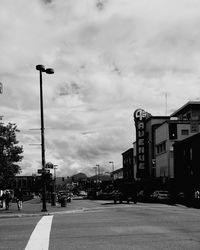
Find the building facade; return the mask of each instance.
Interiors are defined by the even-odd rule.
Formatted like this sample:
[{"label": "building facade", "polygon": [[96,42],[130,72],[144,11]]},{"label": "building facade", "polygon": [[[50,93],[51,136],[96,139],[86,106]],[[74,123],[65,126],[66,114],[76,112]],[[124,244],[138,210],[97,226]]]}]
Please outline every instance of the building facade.
[{"label": "building facade", "polygon": [[[174,178],[174,163],[173,146],[175,142],[183,140],[187,138],[188,137],[190,137],[196,133],[192,128],[191,130],[191,121],[185,120],[171,120],[164,122],[161,126],[156,129],[156,139],[155,144],[156,158],[155,156],[156,162],[155,160],[156,168],[156,177],[163,177]],[[195,131],[198,131],[200,126],[198,123],[198,129]]]},{"label": "building facade", "polygon": [[200,168],[199,164],[200,156],[199,158],[200,152],[200,133],[198,133],[188,138],[181,141],[175,143],[174,146],[174,177],[176,186],[176,190],[179,192],[184,192],[186,195],[191,197],[193,193],[194,195],[195,190],[200,190]]},{"label": "building facade", "polygon": [[200,132],[200,102],[192,102],[190,101],[176,111],[170,116],[153,116],[141,109],[137,109],[134,113],[134,117],[136,129],[136,140],[133,144],[133,164],[134,174],[129,177],[140,181],[148,180],[147,181],[158,179],[163,183],[169,182],[175,178],[174,151],[173,144],[191,137]]},{"label": "building facade", "polygon": [[122,180],[123,178],[123,168],[120,168],[113,171],[113,177],[114,181],[118,180]]},{"label": "building facade", "polygon": [[123,178],[125,182],[132,182],[134,179],[134,172],[133,155],[133,148],[129,148],[128,150],[123,153],[122,153],[123,169]]}]

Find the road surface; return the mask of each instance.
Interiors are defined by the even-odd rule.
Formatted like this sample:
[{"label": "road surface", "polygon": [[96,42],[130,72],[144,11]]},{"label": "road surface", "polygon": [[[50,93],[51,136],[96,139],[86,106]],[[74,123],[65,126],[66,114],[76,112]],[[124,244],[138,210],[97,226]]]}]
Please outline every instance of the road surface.
[{"label": "road surface", "polygon": [[[159,250],[179,249],[182,250],[200,250],[200,210],[181,206],[173,206],[162,204],[147,204],[140,203],[136,204],[116,204],[106,201],[73,200],[71,204],[64,211],[52,214],[48,216],[30,216],[19,218],[12,218],[0,219],[0,249],[18,250],[24,249],[29,250],[33,249],[56,250],[62,249],[73,250],[101,250],[112,250]],[[34,241],[38,243],[37,248],[35,248]]]}]

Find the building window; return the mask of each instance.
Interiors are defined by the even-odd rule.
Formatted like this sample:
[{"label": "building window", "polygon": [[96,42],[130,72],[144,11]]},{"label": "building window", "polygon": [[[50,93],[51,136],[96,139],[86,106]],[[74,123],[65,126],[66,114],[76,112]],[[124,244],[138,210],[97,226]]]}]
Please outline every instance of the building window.
[{"label": "building window", "polygon": [[181,130],[181,135],[189,135],[189,130],[185,129]]},{"label": "building window", "polygon": [[186,114],[187,120],[191,120],[191,113],[188,113]]},{"label": "building window", "polygon": [[165,141],[161,143],[156,146],[156,150],[157,154],[161,154],[166,152],[166,141]]}]

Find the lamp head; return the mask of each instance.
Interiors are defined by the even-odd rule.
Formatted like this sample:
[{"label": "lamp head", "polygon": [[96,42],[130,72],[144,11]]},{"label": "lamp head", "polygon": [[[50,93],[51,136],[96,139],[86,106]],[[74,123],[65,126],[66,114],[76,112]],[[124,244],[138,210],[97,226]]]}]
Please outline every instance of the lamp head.
[{"label": "lamp head", "polygon": [[38,70],[42,72],[45,72],[45,67],[42,65],[37,65],[36,68],[36,70]]},{"label": "lamp head", "polygon": [[48,74],[54,74],[54,69],[50,68],[48,68],[44,71]]}]

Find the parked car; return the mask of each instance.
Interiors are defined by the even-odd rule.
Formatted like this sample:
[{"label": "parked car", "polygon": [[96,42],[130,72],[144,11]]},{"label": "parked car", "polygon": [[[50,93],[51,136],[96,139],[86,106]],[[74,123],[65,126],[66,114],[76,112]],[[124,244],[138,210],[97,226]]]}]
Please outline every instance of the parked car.
[{"label": "parked car", "polygon": [[83,199],[87,199],[87,192],[83,190],[82,189],[79,193],[79,196],[83,198]]},{"label": "parked car", "polygon": [[96,194],[97,199],[106,200],[112,200],[113,196],[113,191],[111,192],[105,191],[99,190],[101,191],[97,191]]},{"label": "parked car", "polygon": [[158,190],[157,190],[153,192],[150,196],[153,201],[165,201],[170,199],[170,196],[168,191]]},{"label": "parked car", "polygon": [[137,198],[139,202],[148,202],[149,200],[149,194],[147,194],[144,190],[140,190],[137,195]]},{"label": "parked car", "polygon": [[128,203],[130,202],[134,202],[136,205],[137,201],[137,195],[136,195],[129,193],[125,193],[119,190],[115,190],[117,191],[113,191],[112,195],[114,203],[116,204],[119,201],[121,204],[124,200],[125,201]]}]

